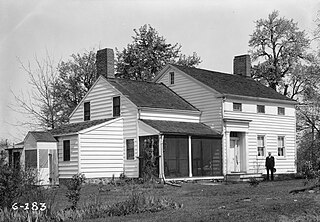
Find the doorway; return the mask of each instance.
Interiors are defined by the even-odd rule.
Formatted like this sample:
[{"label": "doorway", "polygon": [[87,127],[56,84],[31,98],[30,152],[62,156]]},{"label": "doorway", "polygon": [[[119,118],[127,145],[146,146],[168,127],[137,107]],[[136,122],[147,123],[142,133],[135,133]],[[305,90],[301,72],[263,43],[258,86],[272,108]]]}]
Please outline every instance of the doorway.
[{"label": "doorway", "polygon": [[240,138],[238,137],[230,137],[230,141],[229,158],[229,171],[232,172],[240,172],[241,167],[241,163],[240,148],[241,150],[240,142]]}]

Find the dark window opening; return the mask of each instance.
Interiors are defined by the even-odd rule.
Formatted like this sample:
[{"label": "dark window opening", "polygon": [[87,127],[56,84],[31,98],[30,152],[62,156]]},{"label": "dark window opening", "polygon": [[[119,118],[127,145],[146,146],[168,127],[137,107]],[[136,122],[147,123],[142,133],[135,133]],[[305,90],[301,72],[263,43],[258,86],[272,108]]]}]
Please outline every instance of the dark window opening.
[{"label": "dark window opening", "polygon": [[90,102],[85,102],[84,105],[84,121],[86,121],[90,120]]},{"label": "dark window opening", "polygon": [[240,103],[233,103],[233,111],[242,111],[242,104]]},{"label": "dark window opening", "polygon": [[257,113],[265,113],[265,106],[263,105],[257,105]]},{"label": "dark window opening", "polygon": [[281,107],[278,107],[278,115],[285,115],[285,108]]},{"label": "dark window opening", "polygon": [[113,117],[119,117],[120,115],[120,96],[116,96],[118,97],[114,97],[113,100]]},{"label": "dark window opening", "polygon": [[63,161],[70,161],[70,140],[64,140],[63,143]]},{"label": "dark window opening", "polygon": [[25,150],[25,164],[27,169],[30,168],[37,168],[37,150]]},{"label": "dark window opening", "polygon": [[174,72],[170,72],[170,84],[173,85],[174,83]]},{"label": "dark window opening", "polygon": [[133,160],[134,158],[134,139],[127,139],[126,142],[126,148],[127,160]]}]

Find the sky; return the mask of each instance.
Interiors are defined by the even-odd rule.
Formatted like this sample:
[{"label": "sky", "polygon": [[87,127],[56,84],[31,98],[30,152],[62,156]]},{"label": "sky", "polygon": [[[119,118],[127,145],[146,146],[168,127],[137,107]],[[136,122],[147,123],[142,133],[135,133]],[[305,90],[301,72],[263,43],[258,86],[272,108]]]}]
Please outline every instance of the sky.
[{"label": "sky", "polygon": [[162,0],[23,0],[0,0],[0,139],[7,139],[11,142],[19,142],[23,140],[28,130],[34,130],[22,126],[18,123],[26,121],[24,116],[9,108],[16,103],[12,92],[18,95],[31,91],[27,73],[21,69],[21,63],[34,67],[35,56],[40,60],[48,54],[55,61],[68,60],[73,53],[82,53],[88,50],[108,47],[121,50],[130,43],[134,34],[133,29],[137,29],[145,24],[149,24],[165,37],[168,43],[178,43],[182,45],[182,53],[189,55],[195,52],[201,57],[202,61],[199,68],[231,73],[234,56],[249,53],[248,41],[254,29],[256,20],[267,17],[273,10],[279,10],[280,16],[296,21],[300,29],[310,33],[315,29],[315,23],[320,7],[320,0]]}]

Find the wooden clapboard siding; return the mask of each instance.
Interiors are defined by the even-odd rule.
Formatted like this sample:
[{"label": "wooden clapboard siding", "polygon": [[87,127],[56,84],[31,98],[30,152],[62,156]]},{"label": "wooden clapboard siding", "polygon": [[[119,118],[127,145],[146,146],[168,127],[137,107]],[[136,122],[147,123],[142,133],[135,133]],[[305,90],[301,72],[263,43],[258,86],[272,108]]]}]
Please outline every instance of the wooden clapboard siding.
[{"label": "wooden clapboard siding", "polygon": [[[265,157],[257,157],[257,135],[265,135],[265,147],[266,145],[265,154],[272,151],[272,155],[275,156],[277,172],[280,173],[291,173],[296,171],[295,164],[296,154],[295,135],[296,137],[295,118],[295,109],[293,105],[287,105],[272,103],[268,103],[249,101],[225,101],[225,107],[224,118],[229,119],[237,119],[250,120],[247,134],[248,168],[248,172],[265,172]],[[285,157],[278,157],[278,136],[285,136]],[[232,111],[232,102],[242,102],[242,111],[240,112]],[[256,108],[257,104],[261,105],[265,105],[265,114],[258,114]],[[286,116],[278,115],[278,106],[285,107]]]},{"label": "wooden clapboard siding", "polygon": [[[167,86],[184,99],[201,111],[201,116],[200,121],[210,126],[213,126],[216,131],[222,131],[222,103],[221,98],[217,98],[213,92],[207,88],[202,85],[198,83],[193,79],[180,71],[172,70],[174,69],[169,69],[161,78],[156,81],[161,82]],[[175,82],[172,86],[169,82],[169,73],[173,71],[175,72]]]},{"label": "wooden clapboard siding", "polygon": [[[124,121],[123,125],[124,127],[123,134],[124,138],[123,143],[123,150],[124,168],[123,173],[128,177],[138,177],[138,161],[139,161],[137,157],[139,156],[138,149],[138,138],[137,127],[138,127],[137,118],[138,112],[137,107],[135,107],[126,97],[121,104],[121,111],[122,109],[121,116],[122,116]],[[127,160],[126,157],[126,139],[134,139],[134,160]]]},{"label": "wooden clapboard siding", "polygon": [[[137,135],[137,107],[110,84],[103,78],[100,78],[71,116],[70,123],[83,122],[83,102],[90,102],[90,119],[93,120],[100,119],[109,118],[113,117],[113,97],[120,96],[121,114],[122,119],[123,117],[123,136],[121,148],[122,148],[122,159],[126,160],[125,145],[125,139],[135,139],[134,147],[135,145],[135,157],[138,156]],[[128,172],[128,177],[136,177],[139,172],[131,173],[132,166],[138,165],[138,159],[134,159],[136,160],[125,161],[124,168],[122,171]],[[114,132],[109,132],[110,138],[109,137],[110,143],[112,138],[116,139],[117,131],[112,131]],[[102,136],[97,133],[91,139],[93,140],[98,139]],[[95,146],[100,146],[98,142]],[[128,170],[126,169],[128,166]]]},{"label": "wooden clapboard siding", "polygon": [[80,148],[80,155],[79,159],[80,163],[80,172],[85,174],[86,178],[110,177],[114,176],[118,178],[122,172],[123,174],[123,164],[124,166],[123,157],[123,119],[117,119],[114,121],[112,121],[90,131],[79,134]]},{"label": "wooden clapboard siding", "polygon": [[33,149],[37,149],[37,143],[34,137],[29,133],[27,137],[24,142],[24,149],[26,150]]},{"label": "wooden clapboard siding", "polygon": [[[57,138],[58,140],[58,157],[59,163],[58,167],[59,171],[59,178],[72,178],[73,175],[78,173],[79,172],[78,165],[78,135],[73,135],[71,136],[62,136]],[[70,140],[70,161],[63,161],[63,141],[66,140]]]},{"label": "wooden clapboard siding", "polygon": [[99,80],[93,87],[83,100],[78,106],[71,116],[70,119],[70,123],[75,123],[84,121],[84,102],[90,102],[90,120],[93,120],[109,118],[113,117],[113,109],[112,105],[113,97],[118,96],[120,96],[120,93],[118,92],[106,82],[106,80],[102,78],[99,79]]},{"label": "wooden clapboard siding", "polygon": [[197,112],[194,113],[190,112],[183,112],[175,111],[177,112],[162,110],[158,110],[152,109],[154,110],[149,109],[147,110],[141,109],[140,114],[140,119],[159,120],[171,121],[188,122],[199,122],[199,113]]}]

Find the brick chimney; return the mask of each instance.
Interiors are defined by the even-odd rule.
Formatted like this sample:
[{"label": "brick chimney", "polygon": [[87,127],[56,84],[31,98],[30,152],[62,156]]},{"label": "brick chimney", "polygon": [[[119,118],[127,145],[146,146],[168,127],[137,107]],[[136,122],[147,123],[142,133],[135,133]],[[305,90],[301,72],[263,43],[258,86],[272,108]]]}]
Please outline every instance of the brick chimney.
[{"label": "brick chimney", "polygon": [[115,78],[114,63],[114,54],[113,49],[107,48],[100,50],[97,51],[96,58],[96,63],[97,73],[99,77],[101,75],[107,78]]},{"label": "brick chimney", "polygon": [[241,55],[237,56],[234,57],[233,68],[233,70],[234,74],[241,75],[246,77],[250,77],[251,79],[251,64],[250,55],[246,54],[245,55]]}]

